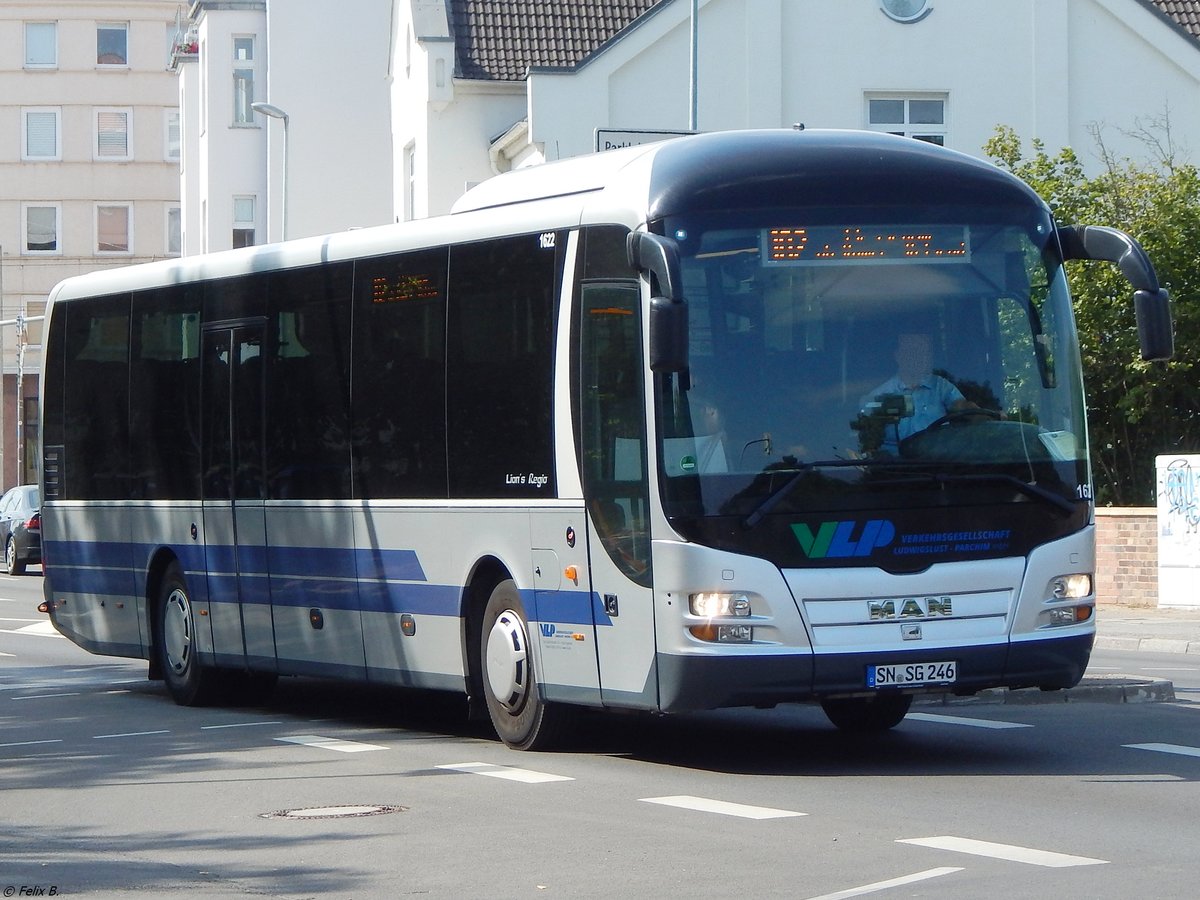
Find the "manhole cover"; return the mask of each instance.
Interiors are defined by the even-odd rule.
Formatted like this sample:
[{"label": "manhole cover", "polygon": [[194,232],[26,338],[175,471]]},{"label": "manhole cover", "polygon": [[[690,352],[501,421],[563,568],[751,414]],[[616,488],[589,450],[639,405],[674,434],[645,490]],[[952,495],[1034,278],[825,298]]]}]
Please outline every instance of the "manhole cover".
[{"label": "manhole cover", "polygon": [[406,807],[391,805],[347,805],[343,806],[335,806],[317,807],[283,810],[262,814],[262,818],[307,819],[351,818],[388,814],[405,811]]}]

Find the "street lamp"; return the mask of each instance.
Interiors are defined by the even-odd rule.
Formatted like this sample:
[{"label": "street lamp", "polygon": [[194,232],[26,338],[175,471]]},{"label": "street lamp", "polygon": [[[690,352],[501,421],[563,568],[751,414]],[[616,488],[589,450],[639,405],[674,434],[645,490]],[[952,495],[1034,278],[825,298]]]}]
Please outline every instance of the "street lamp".
[{"label": "street lamp", "polygon": [[282,176],[282,199],[281,203],[282,237],[286,241],[288,232],[288,168],[289,146],[289,117],[287,113],[275,105],[265,102],[253,102],[250,107],[256,112],[268,117],[282,120],[284,136],[284,156]]}]

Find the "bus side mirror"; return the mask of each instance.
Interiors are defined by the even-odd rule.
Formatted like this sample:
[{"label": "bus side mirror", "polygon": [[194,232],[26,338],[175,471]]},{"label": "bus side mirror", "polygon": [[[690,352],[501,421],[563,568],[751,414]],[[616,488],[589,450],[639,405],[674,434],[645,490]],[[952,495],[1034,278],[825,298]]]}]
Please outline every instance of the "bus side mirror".
[{"label": "bus side mirror", "polygon": [[1104,226],[1067,226],[1057,229],[1064,260],[1104,260],[1116,263],[1135,289],[1134,300],[1140,347],[1141,358],[1146,361],[1167,360],[1173,356],[1174,348],[1172,322],[1168,292],[1160,286],[1152,264],[1144,250],[1133,237],[1120,230]]},{"label": "bus side mirror", "polygon": [[655,372],[682,372],[688,369],[688,311],[682,295],[680,264],[675,243],[664,237],[644,232],[629,234],[627,241],[627,254],[630,265],[638,271],[653,276],[652,286],[657,286],[657,291],[651,299],[649,325],[649,341],[650,369]]}]

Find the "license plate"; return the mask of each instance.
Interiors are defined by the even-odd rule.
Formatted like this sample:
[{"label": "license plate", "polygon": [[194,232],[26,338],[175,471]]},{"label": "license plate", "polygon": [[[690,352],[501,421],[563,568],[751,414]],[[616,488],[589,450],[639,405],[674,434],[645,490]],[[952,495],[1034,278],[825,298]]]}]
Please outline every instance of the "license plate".
[{"label": "license plate", "polygon": [[867,686],[872,688],[934,684],[947,684],[956,682],[957,670],[956,661],[945,661],[871,666],[867,666]]}]

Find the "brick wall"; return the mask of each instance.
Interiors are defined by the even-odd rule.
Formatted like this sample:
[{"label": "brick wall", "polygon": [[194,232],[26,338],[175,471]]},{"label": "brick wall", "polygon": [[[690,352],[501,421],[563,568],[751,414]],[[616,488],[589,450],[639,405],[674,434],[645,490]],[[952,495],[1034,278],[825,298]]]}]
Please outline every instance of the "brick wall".
[{"label": "brick wall", "polygon": [[1156,607],[1158,603],[1157,515],[1155,508],[1096,508],[1096,584],[1097,602],[1133,607]]}]

